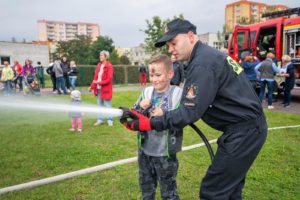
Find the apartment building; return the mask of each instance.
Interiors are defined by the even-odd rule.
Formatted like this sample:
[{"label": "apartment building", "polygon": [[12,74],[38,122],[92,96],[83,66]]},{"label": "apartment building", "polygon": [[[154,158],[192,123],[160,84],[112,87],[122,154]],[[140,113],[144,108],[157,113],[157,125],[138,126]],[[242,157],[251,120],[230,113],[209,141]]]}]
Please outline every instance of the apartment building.
[{"label": "apartment building", "polygon": [[261,17],[263,13],[275,11],[284,10],[288,8],[287,6],[283,5],[270,5],[258,2],[256,2],[245,0],[241,0],[236,2],[226,5],[225,12],[225,31],[228,33],[232,32],[233,29],[235,25],[239,23],[243,23],[244,21],[253,22],[251,23],[263,21],[262,17]]},{"label": "apartment building", "polygon": [[151,54],[147,53],[145,49],[144,44],[141,44],[138,46],[130,48],[130,53],[128,55],[129,61],[130,59],[131,63],[135,65],[139,63],[144,63],[151,58]]},{"label": "apartment building", "polygon": [[207,44],[207,45],[217,49],[220,50],[223,46],[221,33],[215,33],[207,32],[209,33],[199,34],[198,37],[199,39],[202,43]]},{"label": "apartment building", "polygon": [[76,23],[61,21],[60,21],[37,20],[38,28],[38,37],[39,41],[66,41],[74,39],[77,35],[86,35],[92,37],[93,41],[97,39],[98,36],[100,36],[100,32],[99,25],[94,23],[76,22]]}]

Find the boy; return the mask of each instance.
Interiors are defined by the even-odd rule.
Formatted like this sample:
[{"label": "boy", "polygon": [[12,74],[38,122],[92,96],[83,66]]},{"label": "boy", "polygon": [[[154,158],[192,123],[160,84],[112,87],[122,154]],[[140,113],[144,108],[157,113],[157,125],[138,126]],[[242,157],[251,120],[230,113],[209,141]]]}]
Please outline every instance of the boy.
[{"label": "boy", "polygon": [[[138,132],[138,136],[139,150],[138,154],[139,174],[139,181],[142,194],[142,199],[155,199],[155,193],[158,180],[160,186],[162,199],[180,199],[176,191],[176,178],[178,167],[178,161],[176,155],[177,152],[181,151],[182,139],[182,129],[180,130],[165,130],[160,132],[154,131],[142,132]],[[157,116],[161,115],[166,111],[175,109],[179,104],[183,90],[177,86],[170,85],[170,82],[174,74],[172,67],[172,61],[168,56],[164,55],[155,56],[150,62],[149,67],[150,81],[152,86],[146,88],[141,95],[134,106],[134,109],[148,116]]]}]

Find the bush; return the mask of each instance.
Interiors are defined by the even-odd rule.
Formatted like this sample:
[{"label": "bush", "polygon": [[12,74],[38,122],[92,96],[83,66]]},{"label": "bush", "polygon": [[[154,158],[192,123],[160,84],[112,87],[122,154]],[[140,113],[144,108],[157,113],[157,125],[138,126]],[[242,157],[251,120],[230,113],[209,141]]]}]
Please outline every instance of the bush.
[{"label": "bush", "polygon": [[[118,65],[113,66],[114,69],[113,84],[120,84],[135,83],[139,83],[139,73],[136,66]],[[77,82],[77,86],[89,86],[91,83],[93,79],[96,66],[86,66],[82,65],[84,66],[78,66],[79,76],[78,74]]]},{"label": "bush", "polygon": [[122,84],[126,83],[126,79],[125,81],[126,75],[125,73],[127,66],[114,66],[114,73],[113,80],[113,84]]},{"label": "bush", "polygon": [[127,69],[128,79],[128,83],[139,83],[139,72],[137,67],[135,66],[128,66]]},{"label": "bush", "polygon": [[95,66],[78,66],[78,68],[79,74],[76,82],[77,86],[89,86],[91,83],[93,79],[95,70]]}]

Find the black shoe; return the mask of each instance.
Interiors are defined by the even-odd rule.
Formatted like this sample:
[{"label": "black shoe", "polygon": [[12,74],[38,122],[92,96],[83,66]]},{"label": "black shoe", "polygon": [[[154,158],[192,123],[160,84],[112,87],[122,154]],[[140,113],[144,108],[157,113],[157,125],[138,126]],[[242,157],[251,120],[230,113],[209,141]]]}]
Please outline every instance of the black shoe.
[{"label": "black shoe", "polygon": [[290,106],[290,104],[284,104],[284,108],[289,108]]},{"label": "black shoe", "polygon": [[281,102],[280,104],[287,104],[285,102]]}]

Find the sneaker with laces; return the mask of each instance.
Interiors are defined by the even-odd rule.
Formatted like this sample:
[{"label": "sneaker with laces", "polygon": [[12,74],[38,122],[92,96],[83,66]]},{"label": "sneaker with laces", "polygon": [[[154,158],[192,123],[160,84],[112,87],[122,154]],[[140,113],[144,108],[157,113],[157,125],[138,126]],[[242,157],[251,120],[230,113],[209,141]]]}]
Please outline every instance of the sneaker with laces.
[{"label": "sneaker with laces", "polygon": [[270,105],[269,104],[268,109],[274,109],[274,106]]},{"label": "sneaker with laces", "polygon": [[96,121],[98,122],[94,123],[94,126],[98,126],[102,124],[104,122],[100,121]]},{"label": "sneaker with laces", "polygon": [[108,121],[107,124],[108,122],[108,126],[113,126],[113,121]]},{"label": "sneaker with laces", "polygon": [[74,132],[76,130],[74,128],[70,128],[69,131]]},{"label": "sneaker with laces", "polygon": [[83,130],[78,128],[77,131],[79,132],[83,132],[81,131]]}]

